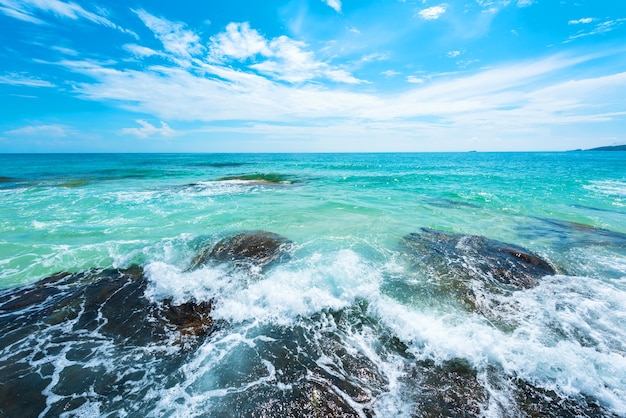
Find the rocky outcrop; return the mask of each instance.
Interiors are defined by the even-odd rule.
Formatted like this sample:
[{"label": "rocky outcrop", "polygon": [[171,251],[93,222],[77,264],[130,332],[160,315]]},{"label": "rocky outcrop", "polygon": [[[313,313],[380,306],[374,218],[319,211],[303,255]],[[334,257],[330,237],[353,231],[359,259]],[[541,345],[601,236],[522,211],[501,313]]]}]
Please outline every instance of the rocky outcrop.
[{"label": "rocky outcrop", "polygon": [[278,234],[261,230],[252,230],[237,233],[225,237],[216,243],[213,247],[203,250],[194,257],[191,264],[192,270],[208,263],[219,264],[229,263],[236,267],[249,267],[264,268],[287,255],[290,247],[291,241],[284,237]]},{"label": "rocky outcrop", "polygon": [[3,346],[13,343],[13,338],[19,338],[23,335],[17,331],[27,329],[29,325],[36,327],[68,323],[74,333],[94,332],[123,344],[146,345],[171,338],[173,332],[181,337],[202,335],[211,331],[212,321],[210,315],[211,301],[190,301],[177,305],[168,300],[157,302],[148,300],[144,295],[148,281],[141,267],[134,266],[127,269],[116,269],[75,273],[60,273],[23,288],[6,291],[0,294],[0,325],[8,331],[16,331],[16,333],[8,332],[0,339]]},{"label": "rocky outcrop", "polygon": [[403,238],[402,245],[406,254],[415,266],[419,274],[424,275],[431,290],[436,293],[436,298],[450,297],[454,300],[459,301],[470,310],[478,311],[496,323],[501,323],[498,302],[493,296],[500,294],[507,294],[513,291],[532,288],[538,285],[542,277],[556,274],[557,270],[549,263],[537,255],[519,246],[474,235],[467,235],[451,233],[424,228],[418,233],[409,234]]},{"label": "rocky outcrop", "polygon": [[412,233],[403,238],[403,244],[411,258],[427,270],[439,276],[450,277],[461,279],[476,279],[490,282],[504,288],[517,289],[527,289],[536,286],[542,277],[555,274],[556,270],[545,260],[521,247],[480,236],[456,234],[423,228],[420,233]]}]

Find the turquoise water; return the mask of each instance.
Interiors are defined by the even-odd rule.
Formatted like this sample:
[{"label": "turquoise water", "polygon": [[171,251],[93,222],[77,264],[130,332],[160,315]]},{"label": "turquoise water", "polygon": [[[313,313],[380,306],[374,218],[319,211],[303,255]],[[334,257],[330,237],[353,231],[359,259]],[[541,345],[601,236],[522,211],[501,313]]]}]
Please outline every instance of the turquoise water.
[{"label": "turquoise water", "polygon": [[[210,154],[0,155],[0,289],[10,292],[60,272],[77,273],[140,265],[149,281],[145,296],[151,300],[213,300],[212,317],[222,325],[193,351],[177,357],[174,380],[161,379],[151,356],[139,377],[107,391],[96,389],[93,383],[75,384],[70,394],[59,379],[69,366],[79,366],[86,374],[105,368],[114,382],[131,367],[112,341],[109,352],[93,346],[85,361],[67,360],[68,352],[49,341],[46,329],[38,330],[32,350],[42,354],[24,357],[25,370],[50,378],[43,391],[41,416],[54,416],[60,402],[78,398],[64,414],[125,416],[264,416],[253,404],[313,383],[299,389],[314,409],[326,390],[351,407],[348,416],[437,416],[424,405],[427,392],[423,367],[444,368],[461,361],[477,390],[467,416],[529,416],[510,383],[519,381],[574,404],[597,405],[601,414],[626,416],[626,154],[622,152],[574,152],[568,153],[308,154]],[[555,266],[556,274],[544,277],[536,288],[495,295],[487,315],[456,302],[427,270],[416,268],[402,245],[402,238],[423,228],[464,235],[477,235],[523,247]],[[289,259],[261,273],[261,278],[237,277],[216,265],[188,271],[200,243],[214,243],[227,234],[244,230],[267,230],[293,241]],[[290,366],[280,362],[281,337],[300,345],[313,366]],[[0,347],[0,372],[10,364],[11,346]],[[292,416],[284,411],[265,409],[267,416]],[[131,349],[140,365],[145,346]],[[361,360],[362,368],[348,368],[346,359]],[[377,377],[365,377],[354,370],[368,370]],[[234,377],[225,372],[224,367],[241,371]],[[507,326],[493,323],[496,316]],[[347,316],[349,326],[337,318]]]}]

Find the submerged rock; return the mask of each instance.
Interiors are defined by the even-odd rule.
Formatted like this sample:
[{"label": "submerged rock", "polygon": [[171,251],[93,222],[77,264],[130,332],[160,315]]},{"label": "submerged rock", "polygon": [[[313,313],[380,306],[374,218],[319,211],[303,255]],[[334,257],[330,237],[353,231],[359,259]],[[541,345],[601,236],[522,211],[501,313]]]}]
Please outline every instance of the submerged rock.
[{"label": "submerged rock", "polygon": [[552,238],[560,245],[568,247],[575,246],[587,246],[592,245],[612,247],[626,249],[626,234],[577,222],[573,222],[544,218],[536,218],[541,223],[534,225],[526,225],[520,229],[523,234],[530,237],[541,236],[545,238]]},{"label": "submerged rock", "polygon": [[285,256],[292,241],[278,234],[261,230],[252,230],[237,233],[223,238],[212,247],[204,250],[195,256],[192,261],[192,269],[197,268],[210,262],[217,264],[227,263],[231,263],[237,267],[253,267],[263,268]]},{"label": "submerged rock", "polygon": [[250,174],[230,176],[222,177],[217,179],[217,181],[244,181],[250,183],[266,184],[275,185],[286,185],[293,184],[294,180],[285,175],[279,174],[264,174],[259,173],[255,174]]},{"label": "submerged rock", "polygon": [[440,276],[449,276],[468,279],[477,279],[490,282],[506,288],[515,289],[526,289],[534,287],[538,284],[538,280],[547,275],[552,275],[557,272],[549,263],[538,256],[521,247],[480,236],[449,233],[423,228],[420,233],[412,233],[403,238],[403,243],[409,254],[417,263]]}]

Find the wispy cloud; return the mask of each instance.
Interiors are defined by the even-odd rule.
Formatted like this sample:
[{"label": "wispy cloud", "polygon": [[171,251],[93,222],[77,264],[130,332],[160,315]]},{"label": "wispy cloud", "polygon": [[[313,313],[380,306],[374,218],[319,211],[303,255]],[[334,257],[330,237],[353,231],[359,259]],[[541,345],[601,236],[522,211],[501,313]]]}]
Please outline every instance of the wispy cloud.
[{"label": "wispy cloud", "polygon": [[518,7],[527,7],[533,4],[534,4],[535,1],[533,0],[518,0],[516,4],[517,4]]},{"label": "wispy cloud", "polygon": [[200,42],[199,36],[186,28],[185,24],[177,22],[173,22],[166,19],[157,17],[143,10],[133,10],[146,26],[153,32],[155,36],[163,45],[165,51],[171,54],[176,58],[190,59],[193,56],[203,52],[205,48]]},{"label": "wispy cloud", "polygon": [[16,136],[24,136],[53,137],[58,138],[67,136],[67,128],[61,125],[33,125],[3,132],[5,135]]},{"label": "wispy cloud", "polygon": [[440,18],[447,10],[447,4],[439,4],[441,5],[434,6],[424,9],[420,10],[417,14],[423,19],[428,20],[435,20]]},{"label": "wispy cloud", "polygon": [[[590,30],[582,30],[571,36],[564,42],[567,43],[580,38],[602,34],[610,32],[616,29],[625,23],[626,23],[626,18],[618,18],[620,19],[607,20],[597,24]],[[590,22],[579,22],[582,23],[592,23]]]},{"label": "wispy cloud", "polygon": [[594,21],[594,19],[590,17],[586,17],[588,18],[583,18],[575,20],[572,20],[568,21],[568,25],[588,24]]},{"label": "wispy cloud", "polygon": [[32,77],[22,74],[11,73],[4,75],[0,75],[0,84],[4,84],[17,86],[40,87],[55,87],[55,85],[48,81]]},{"label": "wispy cloud", "polygon": [[140,125],[140,127],[126,128],[122,129],[119,133],[126,135],[133,135],[142,138],[170,138],[176,135],[176,132],[170,128],[168,124],[160,120],[161,127],[156,127],[145,120],[140,119],[135,122]]},{"label": "wispy cloud", "polygon": [[42,24],[46,22],[40,17],[35,14],[46,14],[61,18],[75,20],[84,19],[96,24],[115,29],[131,35],[137,37],[135,33],[120,26],[114,23],[102,15],[88,11],[76,3],[57,0],[0,0],[0,11],[6,15],[27,22],[38,24]]},{"label": "wispy cloud", "polygon": [[342,5],[341,0],[322,0],[323,2],[333,9],[338,13],[342,13],[341,12]]}]

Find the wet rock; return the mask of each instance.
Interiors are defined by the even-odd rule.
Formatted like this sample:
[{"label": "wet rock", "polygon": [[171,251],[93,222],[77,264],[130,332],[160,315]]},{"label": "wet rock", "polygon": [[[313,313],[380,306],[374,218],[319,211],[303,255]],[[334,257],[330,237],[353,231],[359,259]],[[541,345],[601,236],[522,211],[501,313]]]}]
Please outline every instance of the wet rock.
[{"label": "wet rock", "polygon": [[[516,325],[507,312],[517,308],[498,296],[507,296],[512,292],[537,286],[542,277],[556,274],[557,270],[540,257],[521,247],[475,235],[466,235],[443,232],[430,229],[424,229],[419,233],[408,234],[402,241],[406,253],[417,269],[417,273],[423,276],[418,287],[419,295],[435,300],[439,303],[460,303],[466,309],[480,313],[504,331],[513,329]],[[416,287],[392,283],[386,286],[391,290]]]},{"label": "wet rock", "polygon": [[493,240],[480,236],[449,233],[423,228],[421,232],[410,234],[403,238],[403,243],[409,254],[418,265],[439,276],[463,279],[476,279],[489,282],[504,288],[515,289],[528,289],[536,286],[542,277],[555,274],[556,270],[545,260],[523,248],[515,245]]},{"label": "wet rock", "polygon": [[514,379],[510,382],[514,388],[513,392],[516,403],[521,412],[524,416],[533,417],[594,418],[617,418],[617,415],[609,411],[592,399],[581,395],[576,398],[571,397],[561,396],[552,390],[548,390],[536,387],[520,379]]},{"label": "wet rock", "polygon": [[[247,331],[246,340],[223,357],[210,371],[212,385],[225,393],[211,405],[214,416],[279,417],[367,417],[376,416],[373,412],[377,396],[386,392],[389,383],[385,374],[371,357],[371,353],[360,346],[358,338],[353,340],[348,336],[358,329],[371,326],[370,321],[362,316],[361,306],[353,306],[337,311],[326,311],[309,318],[301,318],[297,324],[289,326],[270,324]],[[246,387],[245,391],[228,389]]]},{"label": "wet rock", "polygon": [[[214,329],[210,301],[191,301],[176,305],[170,300],[154,302],[144,296],[148,281],[141,267],[135,266],[127,269],[95,270],[78,273],[60,273],[25,287],[0,291],[0,416],[56,416],[78,408],[86,402],[96,402],[113,411],[122,399],[135,396],[139,403],[146,394],[146,385],[171,379],[179,370],[187,352],[200,344]],[[54,398],[46,397],[46,391],[54,393]],[[149,378],[144,379],[145,373],[150,373]]]},{"label": "wet rock", "polygon": [[263,268],[280,259],[286,255],[291,243],[288,239],[278,234],[266,231],[258,230],[251,230],[238,233],[226,237],[221,240],[211,248],[205,250],[196,255],[192,261],[192,269],[197,268],[210,262],[217,264],[230,263],[238,267],[249,267],[253,266]]},{"label": "wet rock", "polygon": [[114,339],[119,342],[135,345],[146,345],[171,337],[172,332],[188,335],[198,336],[209,331],[212,325],[210,301],[189,301],[180,305],[175,305],[169,300],[158,303],[148,300],[144,295],[147,285],[147,279],[140,267],[134,266],[128,269],[116,270],[90,271],[81,273],[60,273],[23,288],[6,290],[0,293],[0,325],[7,331],[0,338],[0,348],[14,343],[28,334],[29,326],[37,328],[67,324],[73,332],[92,331]]},{"label": "wet rock", "polygon": [[[489,368],[479,373],[465,359],[450,359],[437,364],[430,360],[418,361],[409,366],[400,380],[403,385],[403,398],[412,400],[413,408],[412,417],[479,417],[490,416],[523,417],[557,417],[616,418],[617,416],[590,398],[581,395],[574,398],[535,386],[521,379],[508,376],[499,368]],[[485,414],[488,409],[491,413]]]},{"label": "wet rock", "polygon": [[419,417],[480,417],[489,401],[489,394],[487,389],[479,382],[476,371],[465,361],[460,359],[453,359],[436,366],[432,361],[421,361],[412,366],[403,379],[408,391],[407,396],[412,397],[414,408],[412,416]]}]

